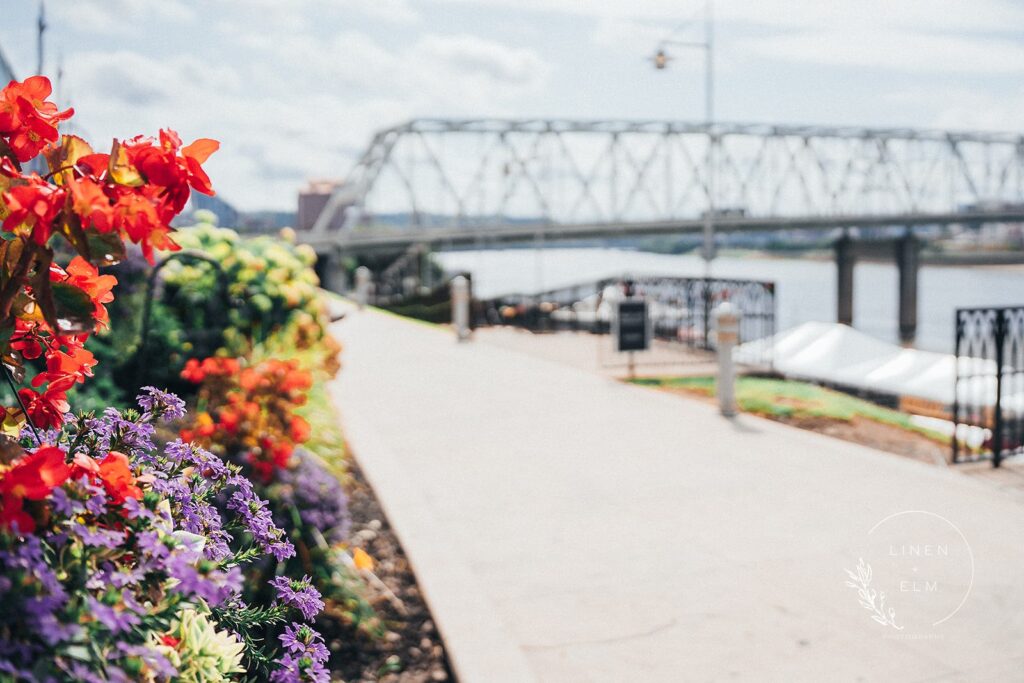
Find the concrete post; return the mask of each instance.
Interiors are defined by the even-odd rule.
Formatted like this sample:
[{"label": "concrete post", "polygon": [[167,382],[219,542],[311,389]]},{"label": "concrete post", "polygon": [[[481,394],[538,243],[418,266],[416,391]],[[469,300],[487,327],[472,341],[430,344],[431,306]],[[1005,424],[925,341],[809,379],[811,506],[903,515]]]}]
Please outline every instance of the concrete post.
[{"label": "concrete post", "polygon": [[909,230],[906,234],[896,242],[896,262],[898,270],[899,288],[899,333],[901,343],[906,346],[911,346],[915,340],[917,327],[918,275],[920,264],[920,252],[921,244]]},{"label": "concrete post", "polygon": [[737,409],[735,393],[735,367],[733,357],[733,350],[738,341],[740,322],[740,314],[738,308],[729,302],[723,302],[714,309],[713,317],[714,321],[718,362],[717,392],[721,415],[731,418],[737,414]]},{"label": "concrete post", "polygon": [[839,323],[853,326],[854,277],[855,257],[855,244],[849,235],[844,234],[834,244],[837,273],[837,311],[836,318]]},{"label": "concrete post", "polygon": [[469,282],[466,277],[459,275],[451,280],[450,288],[451,294],[452,322],[456,335],[456,339],[460,342],[469,340],[470,334],[470,293]]},{"label": "concrete post", "polygon": [[364,308],[369,302],[370,289],[372,282],[372,272],[365,266],[361,266],[355,270],[355,299],[360,309]]}]

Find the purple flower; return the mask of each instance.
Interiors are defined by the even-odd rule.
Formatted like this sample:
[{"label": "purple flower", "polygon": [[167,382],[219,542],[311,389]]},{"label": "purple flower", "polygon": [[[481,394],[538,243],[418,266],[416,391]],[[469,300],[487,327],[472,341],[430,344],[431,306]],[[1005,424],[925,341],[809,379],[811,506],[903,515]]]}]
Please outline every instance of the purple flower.
[{"label": "purple flower", "polygon": [[84,505],[79,501],[69,496],[63,487],[57,487],[52,490],[51,495],[52,504],[54,511],[63,516],[70,517],[82,513],[85,509]]},{"label": "purple flower", "polygon": [[152,521],[155,517],[152,511],[145,507],[144,503],[140,500],[132,497],[127,497],[122,505],[125,516],[130,520],[144,519]]},{"label": "purple flower", "polygon": [[226,570],[212,569],[206,572],[201,571],[186,557],[177,556],[168,561],[168,570],[171,576],[179,581],[175,591],[188,595],[196,595],[204,599],[212,606],[218,606],[240,593],[243,578],[240,567],[232,566]]},{"label": "purple flower", "polygon": [[86,546],[111,549],[118,547],[124,541],[125,537],[124,532],[108,529],[98,528],[94,528],[75,522],[71,522],[70,526],[72,531]]},{"label": "purple flower", "polygon": [[292,580],[284,576],[273,578],[269,583],[276,589],[277,597],[281,602],[298,610],[306,620],[310,620],[325,607],[320,594],[311,584],[310,577],[304,576],[302,580]]},{"label": "purple flower", "polygon": [[163,654],[147,646],[122,643],[117,643],[117,649],[126,656],[133,657],[138,657],[148,664],[161,679],[172,680],[178,675],[178,671]]},{"label": "purple flower", "polygon": [[276,506],[279,525],[286,526],[290,520],[285,518],[286,510],[293,506],[297,509],[303,525],[319,530],[331,543],[344,541],[348,536],[350,525],[347,496],[338,478],[320,464],[314,455],[304,449],[296,448],[297,463],[295,467],[281,470],[278,474],[279,485],[275,486],[278,498],[283,505]]},{"label": "purple flower", "polygon": [[159,417],[165,421],[169,421],[181,418],[185,415],[185,402],[177,396],[171,393],[163,391],[151,386],[146,386],[141,389],[144,393],[137,396],[138,405],[143,408],[144,412],[142,416],[142,421],[148,421],[155,417]]},{"label": "purple flower", "polygon": [[295,554],[294,546],[284,537],[284,531],[275,525],[266,501],[261,499],[250,491],[235,491],[227,503],[227,508],[237,513],[246,529],[252,536],[257,545],[263,550],[273,555],[279,562]]},{"label": "purple flower", "polygon": [[286,627],[279,637],[284,647],[285,651],[297,655],[305,655],[318,662],[326,662],[329,654],[322,637],[318,632],[306,624],[292,623]]},{"label": "purple flower", "polygon": [[270,679],[271,683],[329,683],[330,675],[322,663],[305,656],[299,657],[286,652],[276,661],[277,669],[271,673]]},{"label": "purple flower", "polygon": [[141,623],[141,618],[132,608],[138,609],[138,605],[127,591],[122,591],[121,597],[124,606],[120,609],[106,604],[89,595],[87,599],[92,616],[113,633],[119,633],[124,632]]}]

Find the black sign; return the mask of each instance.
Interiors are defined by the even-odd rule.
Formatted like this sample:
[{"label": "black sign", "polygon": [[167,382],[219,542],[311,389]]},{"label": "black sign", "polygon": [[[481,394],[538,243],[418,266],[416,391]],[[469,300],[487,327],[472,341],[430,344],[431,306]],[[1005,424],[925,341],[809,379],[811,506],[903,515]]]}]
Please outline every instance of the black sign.
[{"label": "black sign", "polygon": [[645,301],[635,300],[627,300],[618,302],[617,325],[617,333],[618,351],[622,352],[629,351],[641,351],[649,348],[648,322],[647,305]]}]

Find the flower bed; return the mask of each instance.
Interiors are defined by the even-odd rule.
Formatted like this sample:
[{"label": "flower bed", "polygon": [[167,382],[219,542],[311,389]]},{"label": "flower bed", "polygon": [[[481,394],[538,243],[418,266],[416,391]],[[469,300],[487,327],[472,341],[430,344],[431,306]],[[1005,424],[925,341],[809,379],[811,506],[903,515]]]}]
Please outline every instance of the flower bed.
[{"label": "flower bed", "polygon": [[[184,402],[170,394],[148,387],[134,409],[75,417],[69,412],[68,392],[94,374],[97,361],[86,345],[90,336],[107,325],[116,279],[97,270],[122,260],[130,242],[152,263],[157,250],[177,250],[169,221],[185,207],[190,191],[214,194],[201,165],[219,145],[203,138],[186,146],[173,131],[115,142],[110,153],[96,153],[82,138],[58,134],[58,124],[73,115],[49,101],[50,82],[37,76],[0,90],[0,352],[14,402],[2,408],[4,438],[0,442],[0,598],[7,608],[0,613],[0,680],[162,681],[171,679],[213,681],[247,678],[276,681],[326,681],[328,652],[322,637],[308,625],[325,605],[308,576],[284,573],[284,563],[297,555],[294,543],[241,469],[194,443],[158,438],[158,422],[183,418]],[[258,587],[242,581],[256,572],[267,578]],[[47,174],[25,171],[21,165],[30,161]]]}]

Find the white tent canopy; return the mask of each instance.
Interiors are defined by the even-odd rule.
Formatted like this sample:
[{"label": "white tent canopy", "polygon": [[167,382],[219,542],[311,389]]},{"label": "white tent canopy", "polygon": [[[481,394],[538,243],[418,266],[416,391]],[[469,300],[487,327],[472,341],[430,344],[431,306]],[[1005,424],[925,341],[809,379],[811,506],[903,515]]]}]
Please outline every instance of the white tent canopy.
[{"label": "white tent canopy", "polygon": [[[773,369],[787,377],[804,379],[880,393],[921,398],[948,406],[954,402],[954,391],[959,391],[960,398],[976,405],[994,405],[996,389],[994,361],[974,358],[959,358],[960,368],[972,377],[961,381],[957,390],[956,379],[957,360],[953,355],[904,348],[877,339],[845,325],[835,323],[809,322],[765,339],[745,343],[734,350],[737,362],[753,365],[763,365],[762,358],[771,358]],[[1024,394],[1003,395],[1003,409],[1014,411],[1024,409]]]}]

